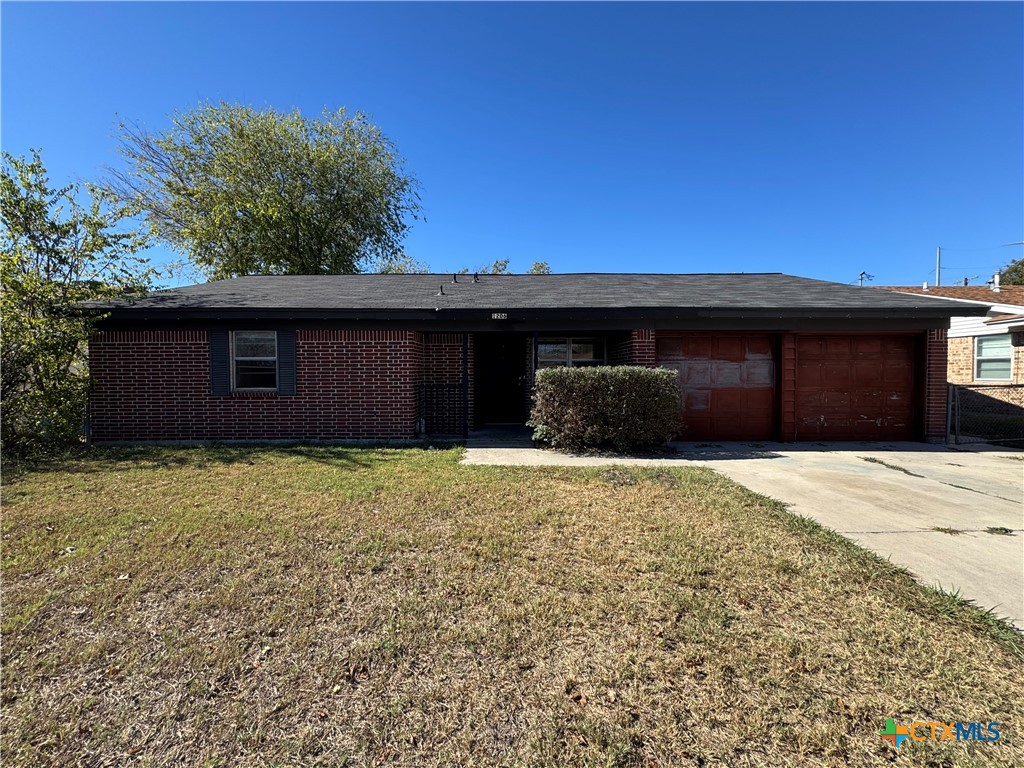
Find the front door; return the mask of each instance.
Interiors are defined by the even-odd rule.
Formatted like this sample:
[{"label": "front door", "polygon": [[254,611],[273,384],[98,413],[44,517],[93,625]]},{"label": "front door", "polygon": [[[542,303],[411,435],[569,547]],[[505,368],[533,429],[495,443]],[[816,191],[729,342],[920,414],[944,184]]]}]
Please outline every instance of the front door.
[{"label": "front door", "polygon": [[476,410],[475,419],[478,425],[489,424],[524,424],[526,420],[526,367],[530,350],[527,337],[519,334],[481,334],[476,335]]}]

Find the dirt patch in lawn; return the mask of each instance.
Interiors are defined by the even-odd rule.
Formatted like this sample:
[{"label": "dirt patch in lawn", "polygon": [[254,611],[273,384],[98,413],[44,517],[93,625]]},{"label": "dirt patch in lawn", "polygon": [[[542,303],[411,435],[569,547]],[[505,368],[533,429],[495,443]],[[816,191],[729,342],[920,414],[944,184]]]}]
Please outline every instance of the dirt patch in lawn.
[{"label": "dirt patch in lawn", "polygon": [[[950,596],[921,588],[905,572],[709,470],[460,467],[457,450],[436,451],[297,447],[106,450],[19,478],[4,488],[2,758],[6,765],[732,765],[1006,765],[1024,764],[1024,681],[1018,672],[1024,659],[1019,633]],[[913,720],[1003,722],[999,743],[907,742],[897,751],[877,734],[888,717],[908,726]]]}]

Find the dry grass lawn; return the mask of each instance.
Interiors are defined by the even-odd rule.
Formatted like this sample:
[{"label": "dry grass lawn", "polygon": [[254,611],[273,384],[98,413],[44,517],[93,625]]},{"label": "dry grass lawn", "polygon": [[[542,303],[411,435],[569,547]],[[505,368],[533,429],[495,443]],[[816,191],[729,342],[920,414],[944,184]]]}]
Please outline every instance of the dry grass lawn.
[{"label": "dry grass lawn", "polygon": [[[458,449],[436,451],[313,447],[103,450],[13,479],[3,488],[2,763],[6,766],[429,766],[433,765],[644,766],[1024,766],[1024,645],[1015,633],[955,599],[918,587],[906,573],[708,470],[649,470],[462,467]],[[886,720],[1000,721],[1003,737],[999,743],[907,742],[897,751],[876,734]]]}]

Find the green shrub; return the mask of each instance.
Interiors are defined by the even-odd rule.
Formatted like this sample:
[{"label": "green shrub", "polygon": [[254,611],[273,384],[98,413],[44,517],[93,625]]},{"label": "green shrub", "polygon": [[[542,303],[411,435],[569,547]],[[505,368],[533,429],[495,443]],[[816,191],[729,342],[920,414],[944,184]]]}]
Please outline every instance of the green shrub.
[{"label": "green shrub", "polygon": [[678,432],[680,427],[680,391],[676,371],[630,366],[598,367],[561,367],[538,370],[530,426],[534,427],[534,440],[565,450],[608,449],[621,452],[659,449]]}]

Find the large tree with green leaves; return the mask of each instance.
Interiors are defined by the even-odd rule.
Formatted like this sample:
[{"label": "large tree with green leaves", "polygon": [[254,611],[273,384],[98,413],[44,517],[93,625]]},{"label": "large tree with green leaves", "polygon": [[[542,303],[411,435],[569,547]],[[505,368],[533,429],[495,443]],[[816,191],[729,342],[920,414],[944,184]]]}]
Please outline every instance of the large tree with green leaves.
[{"label": "large tree with green leaves", "polygon": [[402,259],[401,242],[420,211],[416,180],[406,169],[392,142],[362,113],[350,115],[343,109],[310,120],[297,111],[286,113],[219,102],[173,115],[170,129],[154,134],[133,123],[121,122],[119,148],[126,165],[114,171],[106,189],[112,196],[145,212],[152,234],[189,257],[212,278],[257,274],[337,274],[385,270]]},{"label": "large tree with green leaves", "polygon": [[1006,265],[1000,272],[1000,280],[1001,284],[1010,285],[1024,285],[1024,259],[1017,259]]},{"label": "large tree with green leaves", "polygon": [[55,189],[50,182],[38,151],[25,158],[3,153],[0,177],[0,324],[0,438],[7,456],[29,454],[80,439],[85,415],[87,387],[86,344],[94,321],[75,309],[76,302],[146,291],[153,273],[137,254],[146,244],[147,236],[124,225],[128,211],[108,204],[74,184]]}]

